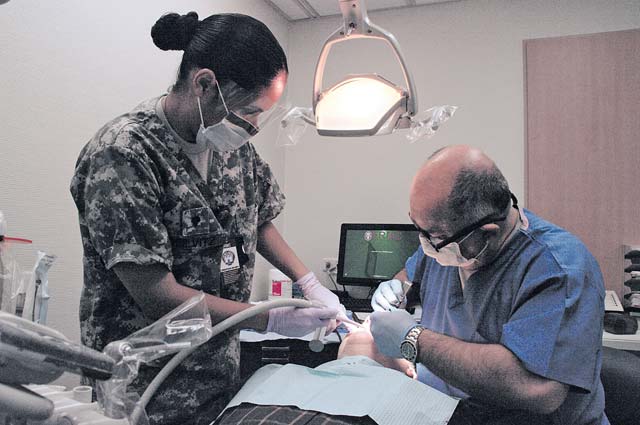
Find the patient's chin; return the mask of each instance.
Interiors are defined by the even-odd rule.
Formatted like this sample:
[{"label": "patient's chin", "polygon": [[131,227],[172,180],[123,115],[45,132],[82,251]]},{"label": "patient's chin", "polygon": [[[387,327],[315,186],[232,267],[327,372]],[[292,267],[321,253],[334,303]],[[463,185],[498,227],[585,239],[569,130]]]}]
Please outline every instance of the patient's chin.
[{"label": "patient's chin", "polygon": [[379,354],[379,358],[375,359],[384,366],[395,370],[400,372],[413,379],[417,379],[417,374],[414,365],[410,362],[404,359],[390,358]]},{"label": "patient's chin", "polygon": [[411,365],[406,368],[405,373],[407,376],[415,380],[418,378],[415,368]]},{"label": "patient's chin", "polygon": [[354,327],[349,333],[350,336],[352,334],[357,335],[361,334],[366,335],[371,335],[369,330],[363,327],[357,328],[359,327]]}]

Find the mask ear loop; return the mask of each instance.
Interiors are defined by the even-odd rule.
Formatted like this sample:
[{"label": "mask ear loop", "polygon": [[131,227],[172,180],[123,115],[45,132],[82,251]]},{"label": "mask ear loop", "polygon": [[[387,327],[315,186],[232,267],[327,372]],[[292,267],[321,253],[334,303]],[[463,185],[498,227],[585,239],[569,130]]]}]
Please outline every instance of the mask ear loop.
[{"label": "mask ear loop", "polygon": [[[228,114],[230,113],[223,96],[218,82],[216,80],[216,85],[219,95],[224,107],[226,112],[226,116],[230,115]],[[202,110],[201,106],[200,97],[196,97],[200,116],[202,125],[204,128],[204,122]]]},{"label": "mask ear loop", "polygon": [[226,112],[226,115],[229,115],[230,112],[229,109],[228,109],[220,88],[219,84],[216,80],[216,84],[218,92],[224,107]]},{"label": "mask ear loop", "polygon": [[203,117],[200,100],[200,97],[196,97],[199,111],[199,113],[201,120],[201,124],[204,129],[204,122]]},{"label": "mask ear loop", "polygon": [[484,247],[477,253],[473,259],[478,260],[479,257],[486,252],[488,247],[489,247],[489,241],[487,240]]}]

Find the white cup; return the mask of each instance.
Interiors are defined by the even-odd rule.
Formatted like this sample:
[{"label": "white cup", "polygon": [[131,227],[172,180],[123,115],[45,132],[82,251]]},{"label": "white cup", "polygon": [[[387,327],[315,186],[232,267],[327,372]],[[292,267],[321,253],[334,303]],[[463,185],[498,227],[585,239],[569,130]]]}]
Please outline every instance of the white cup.
[{"label": "white cup", "polygon": [[73,399],[82,403],[92,403],[92,386],[78,386],[73,389]]}]

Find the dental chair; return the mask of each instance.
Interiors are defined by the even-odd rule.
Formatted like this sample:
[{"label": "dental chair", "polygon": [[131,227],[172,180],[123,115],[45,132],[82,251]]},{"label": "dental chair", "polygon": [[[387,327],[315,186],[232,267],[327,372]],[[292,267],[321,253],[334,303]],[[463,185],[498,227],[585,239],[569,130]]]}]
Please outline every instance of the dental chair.
[{"label": "dental chair", "polygon": [[605,412],[612,425],[640,425],[640,356],[627,351],[608,347],[602,347],[602,359],[601,378],[605,394]]},{"label": "dental chair", "polygon": [[[89,400],[80,399],[82,392],[56,392],[57,404],[43,393],[53,393],[52,389],[45,385],[60,377],[64,371],[100,380],[105,380],[111,378],[114,361],[104,354],[67,340],[63,335],[52,329],[4,312],[0,312],[0,424],[73,424],[88,423],[96,417],[104,418],[97,410],[97,405]],[[101,424],[124,425],[124,422],[102,420]],[[58,408],[62,402],[67,409],[62,413]]]}]

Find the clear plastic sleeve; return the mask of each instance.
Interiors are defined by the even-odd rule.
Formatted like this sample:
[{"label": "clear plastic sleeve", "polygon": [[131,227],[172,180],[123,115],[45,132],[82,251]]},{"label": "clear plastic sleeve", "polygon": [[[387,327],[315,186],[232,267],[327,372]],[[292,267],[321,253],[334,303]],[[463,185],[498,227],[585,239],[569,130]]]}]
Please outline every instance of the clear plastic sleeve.
[{"label": "clear plastic sleeve", "polygon": [[0,241],[0,310],[8,313],[15,314],[16,308],[17,295],[20,284],[20,276],[21,274],[17,262],[7,243]]},{"label": "clear plastic sleeve", "polygon": [[445,105],[443,106],[436,106],[419,113],[412,117],[408,132],[406,135],[407,139],[412,143],[423,138],[429,138],[434,135],[445,122],[454,115],[457,109],[456,106]]},{"label": "clear plastic sleeve", "polygon": [[[176,353],[179,351],[197,346],[207,341],[212,335],[212,329],[211,320],[203,293],[187,301],[151,325],[136,332],[123,340],[112,342],[103,351],[117,362],[111,380],[98,382],[96,390],[99,403],[103,408],[107,416],[117,419],[127,417],[131,419],[131,415],[139,398],[139,394],[127,392],[127,387],[137,376],[140,364],[149,363],[161,357]],[[146,425],[149,421],[143,413],[136,418],[136,425]]]},{"label": "clear plastic sleeve", "polygon": [[[18,289],[18,294],[24,293],[24,310],[20,316],[36,323],[45,325],[47,317],[49,296],[48,279],[48,272],[53,263],[55,262],[56,256],[47,254],[38,250],[36,261],[32,272],[23,276],[28,277],[28,281],[24,279]],[[25,281],[28,284],[24,285]]]},{"label": "clear plastic sleeve", "polygon": [[[1,210],[0,212],[0,311],[23,317],[23,312],[30,307],[25,307],[25,297],[28,289],[33,282],[33,270],[25,270],[18,262],[12,248],[13,242],[17,240],[24,242],[30,243],[30,241],[18,238],[7,237],[7,223]],[[24,317],[33,320],[31,317]]]},{"label": "clear plastic sleeve", "polygon": [[[446,121],[453,116],[457,108],[456,106],[444,105],[430,108],[418,114],[410,119],[406,118],[404,125],[398,127],[398,131],[408,127],[408,131],[406,135],[407,139],[412,143],[420,139],[432,137]],[[311,108],[297,107],[292,107],[284,116],[280,121],[276,146],[295,146],[301,141],[304,134],[309,126],[315,126],[315,119]]]},{"label": "clear plastic sleeve", "polygon": [[311,108],[295,107],[289,109],[287,113],[281,118],[277,140],[277,146],[294,146],[298,144],[309,126],[315,126],[315,119]]},{"label": "clear plastic sleeve", "polygon": [[2,211],[0,211],[0,236],[3,236],[7,234],[7,224]]}]

